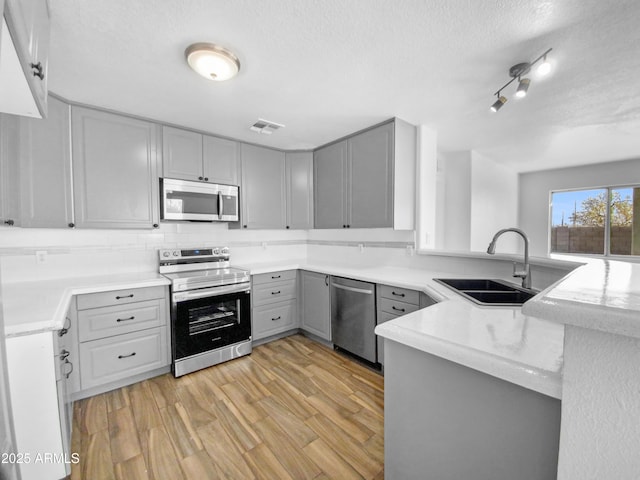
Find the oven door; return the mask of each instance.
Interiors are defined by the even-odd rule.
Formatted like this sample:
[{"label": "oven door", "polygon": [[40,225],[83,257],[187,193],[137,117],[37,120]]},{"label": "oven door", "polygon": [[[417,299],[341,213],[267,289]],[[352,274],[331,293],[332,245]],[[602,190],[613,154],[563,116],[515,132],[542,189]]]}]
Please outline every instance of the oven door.
[{"label": "oven door", "polygon": [[173,293],[171,318],[172,328],[172,353],[174,361],[251,339],[250,298],[250,283],[244,283],[237,285],[216,287]]}]

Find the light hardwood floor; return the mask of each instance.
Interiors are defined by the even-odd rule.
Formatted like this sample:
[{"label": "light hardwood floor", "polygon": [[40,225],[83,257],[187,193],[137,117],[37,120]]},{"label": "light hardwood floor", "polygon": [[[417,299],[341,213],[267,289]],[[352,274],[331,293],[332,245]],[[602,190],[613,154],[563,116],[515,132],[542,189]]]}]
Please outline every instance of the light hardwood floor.
[{"label": "light hardwood floor", "polygon": [[80,453],[80,463],[72,466],[71,480],[127,479],[173,480],[188,479],[383,479],[383,377],[319,344],[299,334],[256,347],[251,355],[205,369],[177,379],[169,374],[77,402],[75,406],[71,451]]}]

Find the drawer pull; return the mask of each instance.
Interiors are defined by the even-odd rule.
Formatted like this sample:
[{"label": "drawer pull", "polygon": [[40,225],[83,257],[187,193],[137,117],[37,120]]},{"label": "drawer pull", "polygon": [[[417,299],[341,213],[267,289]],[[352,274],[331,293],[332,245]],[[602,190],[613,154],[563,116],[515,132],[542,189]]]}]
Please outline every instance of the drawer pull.
[{"label": "drawer pull", "polygon": [[135,318],[135,316],[130,316],[132,317],[124,318],[118,318],[116,321],[118,322],[134,320]]},{"label": "drawer pull", "polygon": [[277,295],[281,293],[281,291],[274,291],[276,292],[271,292],[272,295]]},{"label": "drawer pull", "polygon": [[132,352],[131,354],[125,355],[118,355],[118,359],[122,359],[134,356],[136,355],[136,352]]},{"label": "drawer pull", "polygon": [[392,309],[397,311],[404,312],[405,312],[405,309],[403,308],[399,308],[395,306],[392,306]]},{"label": "drawer pull", "polygon": [[64,349],[63,348],[59,356],[61,360],[67,360],[67,358],[70,354],[70,352],[68,350]]},{"label": "drawer pull", "polygon": [[71,321],[69,317],[68,316],[65,318],[65,322],[62,329],[58,331],[58,336],[61,337],[68,333],[68,331],[71,325]]},{"label": "drawer pull", "polygon": [[272,279],[277,279],[281,278],[281,275],[276,275],[278,276],[271,276]]},{"label": "drawer pull", "polygon": [[281,316],[276,317],[271,319],[273,321],[277,321],[281,319]]},{"label": "drawer pull", "polygon": [[117,301],[118,300],[128,298],[133,298],[134,296],[134,294],[128,294],[130,295],[122,296],[117,296],[115,297]]},{"label": "drawer pull", "polygon": [[398,293],[394,291],[392,291],[392,295],[401,297],[405,297],[405,294],[403,293]]}]

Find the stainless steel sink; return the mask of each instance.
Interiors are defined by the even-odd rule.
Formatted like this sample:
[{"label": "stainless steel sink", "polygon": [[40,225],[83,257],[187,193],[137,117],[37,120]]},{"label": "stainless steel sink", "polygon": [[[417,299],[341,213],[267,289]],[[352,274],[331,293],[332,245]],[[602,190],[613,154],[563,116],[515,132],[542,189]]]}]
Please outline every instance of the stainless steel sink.
[{"label": "stainless steel sink", "polygon": [[517,286],[506,281],[490,279],[447,279],[439,278],[434,280],[458,293],[468,299],[480,305],[503,306],[520,306],[527,301],[536,295],[537,292]]}]

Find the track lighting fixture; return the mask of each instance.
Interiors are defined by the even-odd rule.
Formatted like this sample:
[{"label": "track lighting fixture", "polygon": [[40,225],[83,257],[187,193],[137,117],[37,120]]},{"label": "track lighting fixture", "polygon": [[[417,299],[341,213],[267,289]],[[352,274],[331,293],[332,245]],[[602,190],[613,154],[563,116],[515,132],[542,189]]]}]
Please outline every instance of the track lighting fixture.
[{"label": "track lighting fixture", "polygon": [[531,81],[529,78],[525,78],[524,76],[529,73],[534,65],[541,60],[544,60],[539,66],[537,70],[539,75],[545,75],[550,72],[551,66],[547,59],[547,56],[552,49],[550,47],[547,51],[531,62],[525,62],[514,65],[509,70],[509,76],[512,78],[494,94],[499,98],[489,109],[493,112],[497,112],[507,101],[506,97],[502,96],[502,91],[514,81],[518,80],[518,86],[514,96],[519,98],[526,97]]}]

